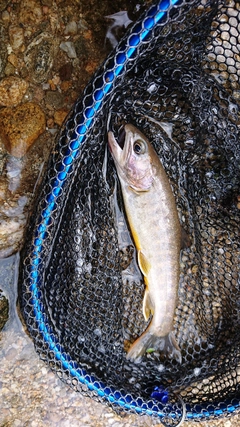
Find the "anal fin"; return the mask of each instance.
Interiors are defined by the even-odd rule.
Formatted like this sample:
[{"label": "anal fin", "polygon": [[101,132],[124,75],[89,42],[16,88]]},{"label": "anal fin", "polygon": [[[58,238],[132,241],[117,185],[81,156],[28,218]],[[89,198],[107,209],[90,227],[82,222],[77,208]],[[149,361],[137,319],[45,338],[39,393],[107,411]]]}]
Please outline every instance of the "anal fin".
[{"label": "anal fin", "polygon": [[153,305],[151,299],[149,289],[148,291],[147,286],[144,294],[143,303],[143,314],[146,322],[147,321],[152,313],[152,315],[154,314],[154,310]]}]

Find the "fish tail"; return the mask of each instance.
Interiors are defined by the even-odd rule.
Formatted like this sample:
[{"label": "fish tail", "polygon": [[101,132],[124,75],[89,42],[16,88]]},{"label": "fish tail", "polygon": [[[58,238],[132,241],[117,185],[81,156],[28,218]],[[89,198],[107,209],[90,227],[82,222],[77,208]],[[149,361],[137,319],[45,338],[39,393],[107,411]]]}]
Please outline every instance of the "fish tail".
[{"label": "fish tail", "polygon": [[166,336],[160,337],[150,332],[149,327],[132,345],[128,351],[127,356],[126,356],[128,360],[135,361],[140,359],[147,352],[159,351],[163,354],[165,354],[172,358],[176,359],[180,363],[182,362],[182,358],[180,349],[178,345],[174,334],[172,331],[168,334]]}]

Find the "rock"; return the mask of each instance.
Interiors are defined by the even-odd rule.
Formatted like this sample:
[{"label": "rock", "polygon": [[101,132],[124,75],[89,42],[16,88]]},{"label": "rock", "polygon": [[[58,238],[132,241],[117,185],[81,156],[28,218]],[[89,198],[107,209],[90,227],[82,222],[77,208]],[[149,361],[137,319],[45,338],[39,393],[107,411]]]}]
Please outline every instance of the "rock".
[{"label": "rock", "polygon": [[44,95],[45,95],[44,91],[41,86],[38,86],[34,87],[34,88],[32,100],[33,101],[37,103],[38,104],[44,99]]},{"label": "rock", "polygon": [[5,9],[2,13],[2,20],[4,23],[8,23],[10,20],[10,15],[8,11],[6,10]]},{"label": "rock", "polygon": [[18,77],[11,76],[4,78],[0,83],[0,106],[2,106],[11,107],[16,106],[21,103],[23,97],[28,87],[28,83],[24,80]]},{"label": "rock", "polygon": [[53,2],[53,0],[43,0],[40,2],[44,5],[42,6],[46,6],[50,8],[52,6]]},{"label": "rock", "polygon": [[9,203],[5,202],[1,207],[0,216],[0,259],[9,257],[14,253],[18,251],[21,247],[23,237],[24,229],[26,222],[26,212],[25,206],[20,206],[20,203],[18,203],[18,200],[13,200],[13,197],[10,193],[9,199]]},{"label": "rock", "polygon": [[66,26],[64,33],[66,35],[76,35],[78,31],[78,26],[76,22],[74,21],[70,21],[72,22],[69,22]]},{"label": "rock", "polygon": [[69,112],[65,109],[63,108],[59,110],[57,110],[54,114],[54,121],[57,125],[62,126],[63,123],[68,113]]},{"label": "rock", "polygon": [[15,72],[15,68],[11,63],[7,62],[6,66],[4,72],[5,70],[5,75],[6,77],[9,76],[13,75]]},{"label": "rock", "polygon": [[34,27],[42,21],[42,10],[41,6],[40,1],[34,0],[21,0],[20,5],[19,22],[27,26],[31,26],[33,25]]},{"label": "rock", "polygon": [[10,44],[13,50],[15,51],[22,48],[24,49],[24,31],[22,27],[14,25],[10,25],[9,30],[9,32]]},{"label": "rock", "polygon": [[76,58],[77,56],[74,44],[75,43],[68,41],[64,42],[63,41],[60,45],[60,49],[66,52],[67,56],[72,59]]},{"label": "rock", "polygon": [[50,34],[46,33],[41,33],[29,44],[25,52],[24,57],[24,61],[26,65],[28,71],[31,76],[31,80],[36,83],[41,83],[46,81],[52,67],[55,56],[58,49],[58,41],[57,37],[53,38]]},{"label": "rock", "polygon": [[52,147],[54,137],[45,131],[37,140],[35,144],[23,158],[19,158],[8,155],[6,151],[0,148],[0,158],[2,157],[0,172],[0,266],[1,264],[1,259],[8,257],[20,250],[23,244],[23,239],[24,231],[28,215],[31,211],[33,192],[43,176],[44,165],[49,155],[50,147]]},{"label": "rock", "polygon": [[1,288],[0,290],[0,331],[2,330],[4,326],[8,319],[9,308],[9,304],[7,299],[2,292]]},{"label": "rock", "polygon": [[94,61],[89,60],[88,64],[86,65],[85,69],[89,74],[93,74],[94,73],[96,69],[98,64],[97,63],[97,62],[93,60]]},{"label": "rock", "polygon": [[1,27],[1,24],[0,26],[0,33],[2,32],[4,34],[0,34],[0,46],[1,46],[0,53],[0,77],[2,77],[4,73],[4,70],[6,65],[7,59],[7,45],[5,39],[6,41],[6,34],[5,36],[4,31]]},{"label": "rock", "polygon": [[59,75],[61,80],[63,81],[67,81],[71,79],[73,71],[73,66],[71,62],[64,64],[59,70]]},{"label": "rock", "polygon": [[[70,81],[63,81],[60,86],[60,87],[62,91],[63,92],[67,92],[70,88],[71,90],[72,84],[72,82]],[[75,98],[76,100],[77,95]],[[74,93],[73,91],[72,93]]]},{"label": "rock", "polygon": [[25,224],[26,224],[26,218],[13,218],[2,215],[0,215],[0,259],[9,257],[20,249],[21,244],[23,236]]},{"label": "rock", "polygon": [[86,60],[89,56],[89,47],[87,42],[85,38],[83,37],[79,37],[75,42],[74,44],[77,55],[77,57],[81,59],[82,60]]},{"label": "rock", "polygon": [[19,61],[17,56],[15,55],[17,54],[11,53],[8,57],[8,62],[16,68],[19,66]]},{"label": "rock", "polygon": [[63,107],[64,99],[63,95],[60,92],[56,91],[47,91],[45,97],[45,105],[51,108],[59,109]]},{"label": "rock", "polygon": [[24,156],[29,149],[40,134],[44,132],[46,125],[45,115],[41,108],[35,103],[30,102],[25,104],[20,105],[14,109],[7,107],[0,110],[0,134],[3,140],[5,146],[9,153],[14,156],[19,158]]},{"label": "rock", "polygon": [[4,10],[7,6],[9,2],[9,0],[0,0],[0,12]]},{"label": "rock", "polygon": [[11,347],[6,353],[5,356],[8,361],[14,361],[16,358],[18,351],[19,350],[15,347]]}]

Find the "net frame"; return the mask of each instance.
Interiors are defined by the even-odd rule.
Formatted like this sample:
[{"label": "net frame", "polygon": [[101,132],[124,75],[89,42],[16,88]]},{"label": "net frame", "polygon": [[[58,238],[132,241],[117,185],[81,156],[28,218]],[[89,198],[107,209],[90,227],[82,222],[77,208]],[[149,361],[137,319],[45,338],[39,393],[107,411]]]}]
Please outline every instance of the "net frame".
[{"label": "net frame", "polygon": [[[140,54],[146,54],[149,46],[155,44],[154,35],[159,26],[163,27],[170,12],[181,8],[185,2],[178,0],[164,0],[149,8],[147,12],[132,28],[106,60],[96,73],[66,121],[64,129],[60,136],[56,152],[51,159],[52,170],[44,185],[48,187],[48,195],[42,204],[41,214],[37,216],[34,226],[31,250],[27,257],[32,260],[29,266],[25,260],[24,286],[25,292],[31,293],[31,315],[34,320],[35,325],[48,349],[63,369],[68,372],[70,377],[74,378],[91,392],[95,396],[105,401],[114,407],[159,418],[164,420],[166,416],[165,405],[152,401],[145,402],[128,394],[124,394],[119,390],[113,388],[97,380],[84,369],[75,362],[71,358],[57,339],[54,332],[49,326],[42,301],[42,279],[46,254],[42,254],[49,245],[49,229],[53,240],[58,226],[54,221],[57,209],[64,206],[64,200],[68,192],[68,184],[77,170],[77,163],[79,152],[87,136],[96,123],[98,113],[109,100],[116,87],[123,83],[125,74],[131,69]],[[173,420],[180,420],[186,414],[186,419],[203,419],[232,413],[239,408],[239,400],[227,400],[223,402],[216,402],[216,405],[204,405],[191,407],[188,403],[185,408],[180,402],[180,413],[176,414],[179,408],[169,406],[167,410],[167,416]],[[23,313],[32,334],[32,325],[28,323],[30,313],[23,308]],[[51,256],[50,249],[48,256]]]}]

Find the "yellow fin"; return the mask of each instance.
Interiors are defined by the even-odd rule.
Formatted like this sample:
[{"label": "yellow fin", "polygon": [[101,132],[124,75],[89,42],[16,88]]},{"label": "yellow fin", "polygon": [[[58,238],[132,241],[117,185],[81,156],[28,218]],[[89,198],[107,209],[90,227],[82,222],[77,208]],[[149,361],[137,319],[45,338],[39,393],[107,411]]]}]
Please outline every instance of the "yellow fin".
[{"label": "yellow fin", "polygon": [[151,265],[150,264],[144,254],[143,254],[140,249],[138,252],[138,262],[140,269],[146,278],[150,270]]},{"label": "yellow fin", "polygon": [[147,288],[146,289],[144,294],[143,305],[143,314],[146,322],[149,319],[150,315],[150,314],[154,314],[154,311],[152,303],[150,296],[150,294]]}]

